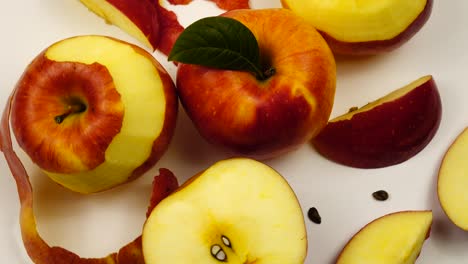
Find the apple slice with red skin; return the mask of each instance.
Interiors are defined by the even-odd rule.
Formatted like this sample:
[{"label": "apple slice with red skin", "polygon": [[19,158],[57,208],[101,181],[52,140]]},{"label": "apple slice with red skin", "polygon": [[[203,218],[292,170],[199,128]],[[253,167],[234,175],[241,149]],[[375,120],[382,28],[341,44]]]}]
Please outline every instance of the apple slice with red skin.
[{"label": "apple slice with red skin", "polygon": [[424,242],[429,237],[433,218],[431,211],[403,211],[386,215],[375,220],[368,224],[352,237],[341,252],[335,264],[391,264],[414,264],[421,251]]},{"label": "apple slice with red skin", "polygon": [[387,0],[379,1],[369,0],[356,2],[356,1],[339,0],[332,3],[328,1],[316,0],[281,0],[283,6],[292,10],[312,23],[322,34],[327,41],[334,53],[350,55],[368,55],[377,54],[394,50],[410,40],[425,24],[429,18],[432,12],[433,0]]},{"label": "apple slice with red skin", "polygon": [[[141,175],[153,166],[167,149],[175,129],[178,102],[173,82],[162,66],[147,52],[131,44],[107,37],[99,36],[81,36],[63,40],[53,44],[35,58],[18,81],[12,103],[12,127],[19,145],[50,178],[69,189],[82,193],[88,193],[102,191],[127,182]],[[121,60],[114,60],[115,56],[120,56]]]},{"label": "apple slice with red skin", "polygon": [[[159,50],[168,56],[177,38],[184,29],[182,25],[178,22],[178,19],[175,13],[161,6],[159,0],[80,0],[87,8],[110,23],[120,28],[128,34],[134,37],[147,47],[153,50]],[[229,10],[244,8],[249,8],[248,0],[211,0],[217,4],[220,9]],[[170,4],[188,4],[192,0],[170,0]]]},{"label": "apple slice with red skin", "polygon": [[259,72],[268,72],[272,76],[262,79],[247,71],[218,69],[192,64],[180,63],[177,73],[177,86],[182,105],[201,135],[208,141],[216,145],[225,147],[239,154],[259,159],[271,158],[295,149],[319,133],[328,121],[334,101],[336,77],[336,70],[334,58],[328,46],[319,33],[307,22],[287,9],[270,9],[254,10],[243,9],[226,12],[222,16],[237,20],[250,30],[258,43],[261,61],[265,62]]},{"label": "apple slice with red skin", "polygon": [[439,127],[442,111],[441,99],[435,82],[431,76],[425,76],[361,108],[332,119],[319,135],[312,140],[313,145],[320,154],[331,160],[344,165],[361,168],[378,168],[398,164],[411,158],[423,149],[432,139]]},{"label": "apple slice with red skin", "polygon": [[463,132],[459,135],[449,148],[444,157],[439,171],[438,180],[438,196],[441,206],[446,214],[452,222],[463,230],[468,231],[468,194],[467,190],[468,184],[468,165],[467,161],[468,155],[468,128],[465,128]]},{"label": "apple slice with red skin", "polygon": [[106,22],[116,25],[128,33],[153,50],[157,49],[160,38],[160,28],[158,11],[155,5],[148,0],[80,0],[83,4],[96,14],[106,20]]}]

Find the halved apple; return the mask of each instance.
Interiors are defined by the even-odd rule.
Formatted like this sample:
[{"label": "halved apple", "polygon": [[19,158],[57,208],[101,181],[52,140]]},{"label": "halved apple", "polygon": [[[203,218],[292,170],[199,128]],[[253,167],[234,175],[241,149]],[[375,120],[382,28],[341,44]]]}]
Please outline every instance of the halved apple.
[{"label": "halved apple", "polygon": [[377,219],[367,225],[356,234],[353,237],[346,245],[338,257],[337,264],[414,264],[421,251],[424,242],[429,236],[433,217],[431,211],[405,211],[389,214]]},{"label": "halved apple", "polygon": [[160,64],[147,52],[133,45],[103,36],[82,36],[62,40],[52,45],[34,59],[18,82],[12,104],[11,118],[13,131],[20,146],[40,168],[58,183],[76,192],[87,193],[101,191],[130,180],[140,175],[153,166],[166,150],[172,137],[175,127],[178,104],[174,85],[170,77]]},{"label": "halved apple", "polygon": [[375,54],[396,49],[405,43],[415,35],[423,26],[429,18],[432,12],[433,0],[381,0],[377,1],[373,0],[355,1],[343,0],[333,1],[311,0],[281,0],[283,6],[290,9],[310,22],[321,32],[333,51],[340,54],[356,55]]},{"label": "halved apple", "polygon": [[449,148],[443,160],[439,171],[438,184],[438,195],[441,206],[447,215],[453,223],[462,229],[468,231],[468,194],[467,190],[468,184],[468,165],[467,161],[468,155],[468,128],[466,128],[457,138]]},{"label": "halved apple", "polygon": [[155,207],[144,226],[142,241],[145,263],[150,264],[167,263],[176,264],[199,263],[211,263],[284,264],[303,264],[307,251],[307,235],[302,211],[295,195],[285,179],[271,168],[259,162],[243,158],[219,161],[206,170],[194,176],[177,191],[165,199]]},{"label": "halved apple", "polygon": [[159,42],[159,32],[160,28],[158,16],[158,11],[155,5],[147,0],[79,0],[93,12],[104,19],[109,23],[117,26],[153,50],[156,50]]},{"label": "halved apple", "polygon": [[327,125],[312,142],[317,151],[325,157],[331,160],[344,165],[361,168],[378,168],[397,164],[407,160],[422,150],[432,139],[439,127],[442,111],[441,99],[435,82],[432,76],[425,76],[363,107],[333,119]]}]

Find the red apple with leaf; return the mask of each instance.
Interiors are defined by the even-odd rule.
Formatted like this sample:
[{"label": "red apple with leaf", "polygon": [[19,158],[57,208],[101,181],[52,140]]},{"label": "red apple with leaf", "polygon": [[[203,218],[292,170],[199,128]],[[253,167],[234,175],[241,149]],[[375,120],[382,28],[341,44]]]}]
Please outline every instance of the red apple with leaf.
[{"label": "red apple with leaf", "polygon": [[202,19],[189,26],[180,36],[170,54],[169,59],[180,63],[177,73],[177,88],[182,103],[187,113],[202,136],[210,142],[223,146],[240,154],[258,158],[270,158],[294,149],[318,134],[327,123],[333,104],[335,91],[336,71],[334,58],[326,43],[314,27],[287,9],[265,9],[263,10],[236,10],[227,12],[221,16]]}]

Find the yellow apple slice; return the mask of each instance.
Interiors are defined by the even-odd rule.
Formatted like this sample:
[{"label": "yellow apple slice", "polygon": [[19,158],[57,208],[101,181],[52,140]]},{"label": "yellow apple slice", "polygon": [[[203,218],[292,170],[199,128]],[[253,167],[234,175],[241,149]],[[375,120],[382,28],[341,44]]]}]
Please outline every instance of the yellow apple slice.
[{"label": "yellow apple slice", "polygon": [[432,211],[404,211],[386,215],[373,221],[362,229],[349,241],[340,254],[336,263],[343,264],[413,264],[419,255],[424,242],[429,236],[430,230],[432,223]]},{"label": "yellow apple slice", "polygon": [[376,54],[396,49],[412,38],[425,24],[429,18],[432,12],[433,0],[362,0],[358,1],[340,0],[329,1],[317,0],[280,0],[283,6],[292,10],[297,14],[307,20],[321,32],[335,53],[353,55]]},{"label": "yellow apple slice", "polygon": [[307,249],[307,238],[303,214],[300,206],[294,193],[284,178],[268,166],[250,159],[239,158],[221,161],[193,177],[176,192],[157,205],[145,223],[142,240],[144,257],[147,264],[168,263],[175,264],[198,263],[216,263],[225,262],[229,263],[272,264],[298,264],[304,262]]},{"label": "yellow apple slice", "polygon": [[467,161],[468,155],[468,128],[466,128],[457,138],[448,150],[443,160],[439,171],[438,182],[438,195],[441,206],[447,215],[453,223],[462,229],[468,231],[468,194],[467,190],[468,186],[468,165]]},{"label": "yellow apple slice", "polygon": [[76,192],[87,193],[105,190],[133,179],[152,167],[167,149],[174,130],[177,111],[177,99],[173,82],[160,64],[147,52],[133,45],[104,36],[81,36],[60,41],[52,45],[37,57],[28,67],[18,83],[12,105],[12,124],[15,135],[19,144],[37,165],[45,171],[54,181]]}]

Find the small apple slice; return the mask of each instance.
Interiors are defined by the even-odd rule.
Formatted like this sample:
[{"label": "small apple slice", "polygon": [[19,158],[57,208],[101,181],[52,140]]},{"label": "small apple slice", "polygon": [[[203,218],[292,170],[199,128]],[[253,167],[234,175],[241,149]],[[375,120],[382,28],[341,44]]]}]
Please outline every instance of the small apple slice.
[{"label": "small apple slice", "polygon": [[292,10],[299,15],[303,17],[318,29],[322,34],[329,44],[334,53],[353,55],[363,55],[376,54],[393,50],[401,46],[414,36],[423,26],[429,18],[432,12],[433,0],[381,0],[377,1],[373,0],[356,1],[342,0],[329,1],[317,0],[281,0],[283,6]]},{"label": "small apple slice", "polygon": [[468,184],[468,165],[467,161],[468,153],[468,128],[466,128],[457,138],[449,148],[443,160],[439,171],[438,182],[438,195],[441,206],[447,215],[453,223],[462,229],[468,231],[468,194],[467,190]]},{"label": "small apple slice", "polygon": [[142,239],[144,259],[146,264],[168,263],[175,264],[198,263],[216,263],[225,262],[229,263],[268,264],[303,264],[307,250],[307,235],[302,211],[295,195],[285,179],[271,168],[259,162],[243,158],[219,161],[206,170],[194,176],[177,191],[165,199],[155,207],[144,226]]},{"label": "small apple slice", "polygon": [[421,251],[424,242],[429,236],[433,217],[431,211],[403,211],[389,214],[375,220],[367,225],[362,229],[349,241],[341,252],[336,263],[343,264],[414,264]]},{"label": "small apple slice", "polygon": [[317,151],[325,157],[331,160],[344,165],[361,168],[378,168],[397,164],[407,160],[422,150],[432,139],[439,127],[442,111],[441,99],[435,82],[432,76],[425,76],[363,107],[333,119],[327,125],[312,142]]},{"label": "small apple slice", "polygon": [[158,9],[148,0],[79,0],[93,12],[104,19],[109,23],[117,26],[129,34],[137,39],[146,46],[156,51],[159,40],[159,30]]},{"label": "small apple slice", "polygon": [[165,70],[149,53],[134,45],[103,36],[79,36],[57,42],[38,55],[26,69],[16,86],[12,103],[12,127],[19,145],[39,167],[58,183],[76,192],[87,193],[105,190],[128,181],[142,174],[153,166],[166,150],[172,137],[175,127],[178,103],[173,82]]}]

